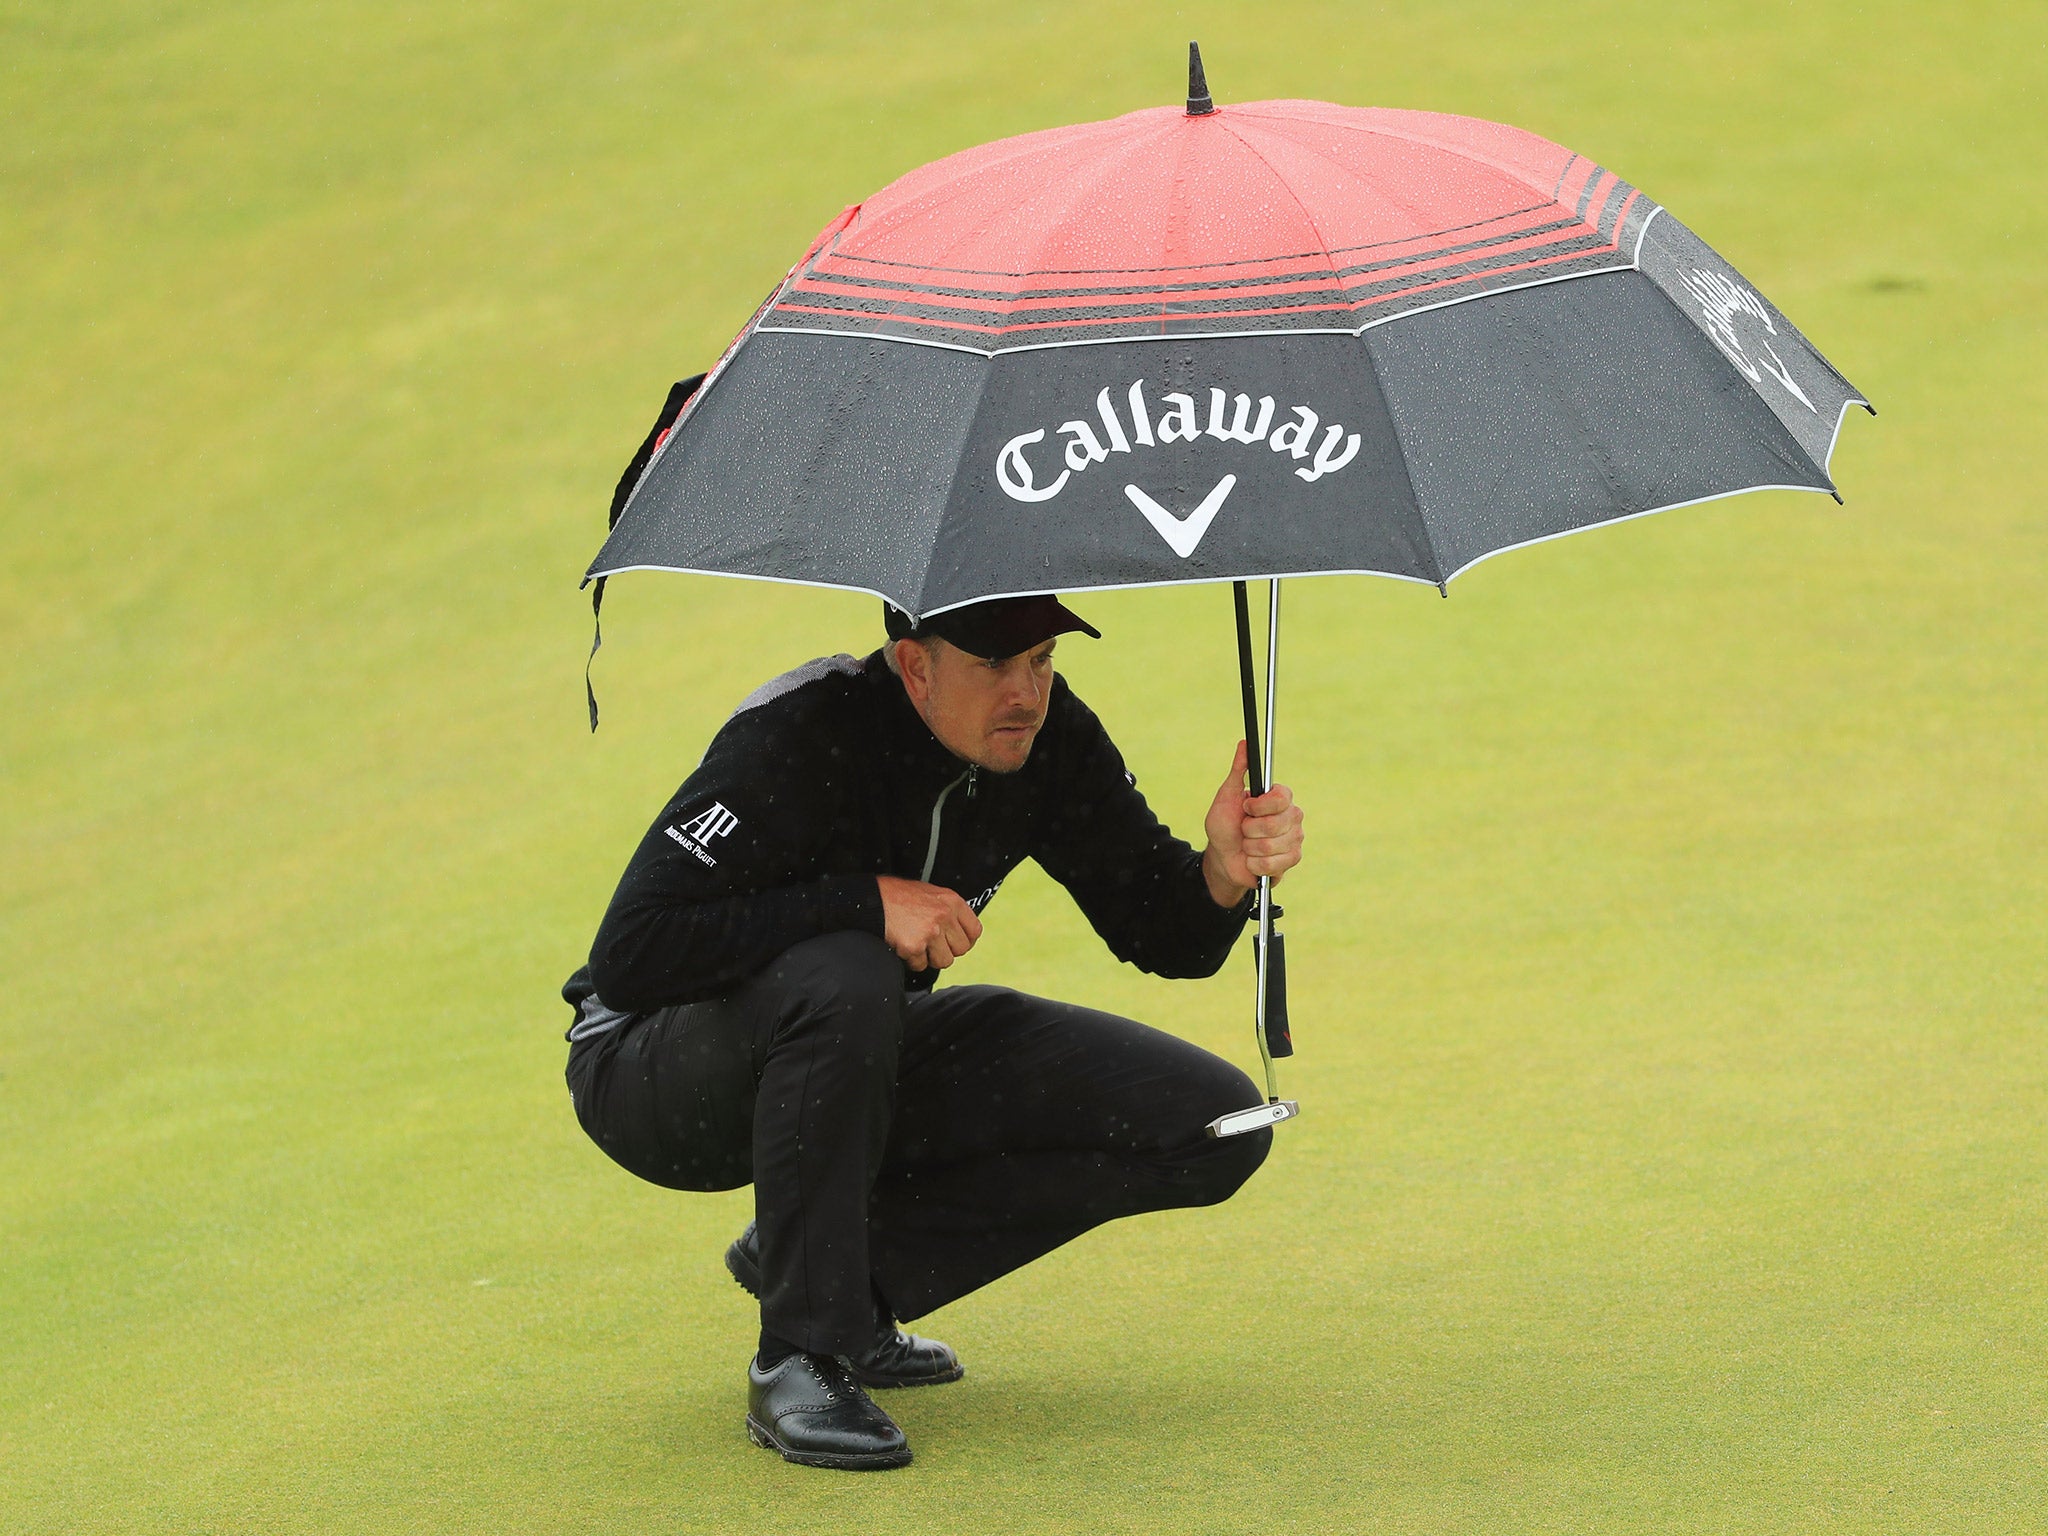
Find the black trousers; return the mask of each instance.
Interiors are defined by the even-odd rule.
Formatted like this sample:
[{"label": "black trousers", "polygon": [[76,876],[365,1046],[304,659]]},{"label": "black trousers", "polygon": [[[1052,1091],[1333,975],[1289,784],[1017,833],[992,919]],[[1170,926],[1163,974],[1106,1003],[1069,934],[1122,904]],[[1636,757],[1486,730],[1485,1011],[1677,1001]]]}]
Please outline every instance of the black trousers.
[{"label": "black trousers", "polygon": [[1218,1114],[1261,1102],[1252,1082],[1234,1066],[1176,1037],[1117,1016],[984,985],[906,994],[904,966],[878,938],[846,931],[797,944],[750,981],[719,999],[665,1009],[573,1046],[566,1073],[580,1124],[606,1153],[635,1175],[672,1189],[723,1190],[754,1182],[763,1281],[762,1326],[817,1354],[862,1350],[874,1339],[877,1294],[896,1319],[916,1319],[1115,1217],[1226,1200],[1265,1159],[1271,1132],[1211,1140],[1202,1128]]}]

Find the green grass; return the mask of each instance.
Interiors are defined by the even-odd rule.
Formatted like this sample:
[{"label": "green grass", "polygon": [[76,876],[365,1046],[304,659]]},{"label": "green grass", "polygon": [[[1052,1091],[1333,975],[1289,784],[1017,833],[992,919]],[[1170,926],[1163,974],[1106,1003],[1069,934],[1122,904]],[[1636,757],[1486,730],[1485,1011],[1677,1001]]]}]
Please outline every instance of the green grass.
[{"label": "green grass", "polygon": [[[1101,7],[136,5],[0,9],[0,1530],[73,1531],[1980,1532],[2037,1529],[2048,1500],[2048,1307],[2041,1284],[2048,1004],[2048,502],[2042,488],[2048,29],[2038,5],[1780,4]],[[1435,594],[1385,581],[1298,582],[1291,590],[1280,764],[1311,813],[1310,861],[1289,884],[1303,1117],[1231,1205],[1109,1228],[932,1320],[971,1363],[965,1385],[897,1402],[920,1460],[888,1479],[804,1474],[746,1446],[738,1423],[749,1314],[717,1263],[748,1202],[638,1186],[580,1137],[561,1086],[559,981],[577,962],[632,841],[738,695],[789,663],[875,640],[871,600],[677,577],[619,581],[597,670],[606,727],[583,732],[581,572],[615,475],[670,379],[703,366],[826,218],[919,161],[996,136],[1176,99],[1185,38],[1201,37],[1219,99],[1292,94],[1515,120],[1601,160],[1667,203],[1766,289],[1885,411],[1850,423],[1834,468],[1851,499],[1752,496],[1514,554]],[[1062,656],[1170,817],[1191,828],[1236,736],[1221,590],[1092,598],[1108,639]],[[1215,984],[1162,984],[1118,969],[1035,873],[1011,883],[967,972],[1152,1017],[1247,1060],[1243,957]]]}]

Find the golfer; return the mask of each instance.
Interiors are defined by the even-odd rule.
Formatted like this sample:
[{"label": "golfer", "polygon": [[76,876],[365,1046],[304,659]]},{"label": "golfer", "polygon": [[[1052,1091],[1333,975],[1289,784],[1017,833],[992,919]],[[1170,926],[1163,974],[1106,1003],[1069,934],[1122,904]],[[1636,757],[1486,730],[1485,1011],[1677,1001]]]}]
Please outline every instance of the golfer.
[{"label": "golfer", "polygon": [[1285,786],[1248,797],[1243,743],[1207,814],[1200,854],[1155,818],[1101,724],[1053,669],[1057,636],[1099,633],[1050,595],[980,602],[915,624],[891,607],[882,651],[815,660],[764,685],[742,702],[635,851],[597,933],[589,961],[563,988],[575,1015],[566,1074],[580,1125],[609,1156],[638,1177],[682,1191],[755,1187],[755,1219],[726,1252],[727,1268],[760,1302],[760,1338],[748,1375],[748,1434],[794,1463],[848,1469],[899,1467],[912,1459],[904,1434],[863,1390],[954,1382],[964,1370],[951,1347],[898,1329],[1115,1217],[1226,1200],[1266,1157],[1270,1131],[1210,1139],[1206,1122],[1262,1100],[1242,1071],[1176,1037],[1119,1017],[994,986],[933,986],[982,936],[981,915],[1011,870],[1030,857],[1065,887],[1117,957],[1163,977],[1207,977],[1219,969],[1244,925],[1258,876],[1278,876],[1300,861],[1302,817]]}]

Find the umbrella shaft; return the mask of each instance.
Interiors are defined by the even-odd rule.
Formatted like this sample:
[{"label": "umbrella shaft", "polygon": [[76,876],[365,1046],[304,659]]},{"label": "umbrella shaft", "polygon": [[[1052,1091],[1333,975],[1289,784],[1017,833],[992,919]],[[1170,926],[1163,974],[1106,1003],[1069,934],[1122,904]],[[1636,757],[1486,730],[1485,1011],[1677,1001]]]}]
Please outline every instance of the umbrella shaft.
[{"label": "umbrella shaft", "polygon": [[1245,740],[1247,749],[1250,791],[1255,795],[1263,793],[1265,788],[1249,607],[1247,581],[1240,580],[1233,583]]},{"label": "umbrella shaft", "polygon": [[[1247,582],[1233,583],[1250,789],[1255,796],[1269,789],[1273,757],[1279,623],[1279,580],[1268,581],[1268,622],[1264,719],[1262,734],[1255,685]],[[1269,1001],[1274,955],[1274,913],[1271,877],[1261,876],[1258,881],[1258,927],[1255,1032],[1265,1076],[1269,1102],[1278,1102],[1277,1078],[1268,1040]]]},{"label": "umbrella shaft", "polygon": [[1274,745],[1277,678],[1277,651],[1280,617],[1280,581],[1276,577],[1268,582],[1268,629],[1266,659],[1266,687],[1264,703],[1263,762],[1264,777],[1261,786],[1262,790],[1271,787],[1274,770]]}]

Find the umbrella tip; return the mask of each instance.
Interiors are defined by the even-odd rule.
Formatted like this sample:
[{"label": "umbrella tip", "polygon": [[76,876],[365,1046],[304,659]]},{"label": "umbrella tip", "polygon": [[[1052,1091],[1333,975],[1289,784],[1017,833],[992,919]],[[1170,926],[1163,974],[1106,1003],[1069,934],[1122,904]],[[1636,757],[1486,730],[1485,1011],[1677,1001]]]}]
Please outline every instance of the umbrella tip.
[{"label": "umbrella tip", "polygon": [[1188,77],[1188,87],[1186,115],[1191,117],[1211,114],[1217,110],[1208,89],[1198,43],[1191,40],[1189,44]]}]

